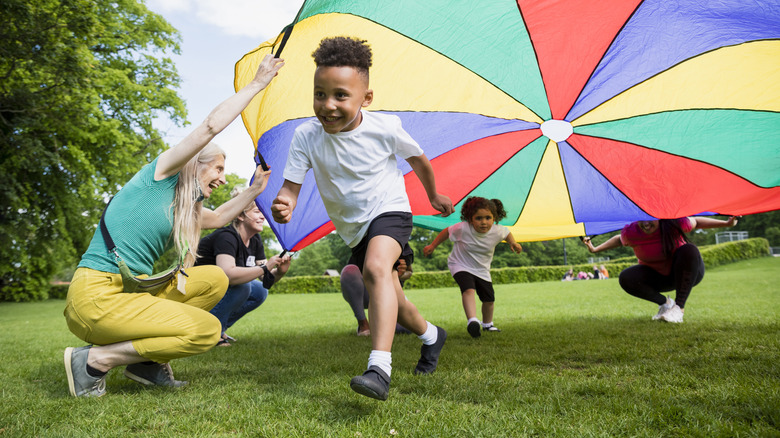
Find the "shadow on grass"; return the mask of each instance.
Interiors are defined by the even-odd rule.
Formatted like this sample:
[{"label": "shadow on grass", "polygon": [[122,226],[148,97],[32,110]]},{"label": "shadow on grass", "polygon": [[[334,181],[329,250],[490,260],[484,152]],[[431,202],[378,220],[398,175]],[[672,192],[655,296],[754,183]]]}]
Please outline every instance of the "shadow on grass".
[{"label": "shadow on grass", "polygon": [[[467,334],[464,327],[451,327],[436,376],[415,377],[411,373],[419,356],[420,341],[414,335],[396,335],[393,348],[393,382],[411,380],[437,380],[438,376],[467,373],[477,375],[521,375],[531,372],[561,375],[567,372],[587,373],[591,370],[607,367],[633,368],[651,365],[655,368],[684,367],[704,372],[713,366],[727,366],[724,372],[744,366],[776,362],[777,344],[780,324],[761,324],[749,325],[730,323],[699,325],[673,325],[640,318],[612,320],[582,318],[557,322],[504,324],[502,333],[487,333],[475,340]],[[332,332],[289,333],[245,335],[231,347],[217,347],[204,354],[171,362],[177,378],[189,380],[192,387],[206,388],[222,384],[233,386],[258,386],[266,390],[291,394],[326,381],[348,388],[348,379],[363,372],[370,349],[370,339]],[[31,378],[45,391],[54,396],[62,395],[61,386],[37,376],[65,376],[61,355],[57,362],[45,361]],[[111,371],[108,381],[112,393],[135,393],[151,389],[124,378],[121,367]],[[768,370],[776,378],[780,377],[777,366]]]},{"label": "shadow on grass", "polygon": [[[107,380],[108,395],[100,400],[69,400],[61,355],[40,361],[28,370],[26,386],[39,398],[21,402],[20,408],[32,415],[41,404],[51,412],[72,409],[66,416],[69,423],[84,415],[101,415],[107,406],[135,417],[121,431],[142,430],[150,424],[162,428],[159,418],[174,418],[187,411],[190,418],[221,431],[232,430],[234,424],[264,427],[262,435],[285,435],[285,428],[295,428],[294,436],[317,436],[330,429],[344,431],[373,430],[388,431],[405,420],[420,432],[436,427],[440,435],[479,432],[481,427],[510,431],[520,423],[545,433],[568,424],[567,418],[617,418],[607,433],[643,435],[642,431],[618,429],[621,423],[641,424],[653,431],[681,432],[668,424],[740,425],[742,431],[776,429],[780,415],[780,368],[777,364],[780,323],[699,322],[675,325],[652,321],[647,317],[579,318],[537,321],[507,319],[500,333],[487,333],[477,339],[470,338],[463,323],[443,324],[450,333],[437,372],[429,376],[413,376],[421,342],[414,335],[397,335],[393,349],[393,374],[389,401],[379,402],[354,393],[348,386],[350,378],[363,372],[371,347],[370,339],[328,328],[275,331],[265,328],[243,333],[235,345],[171,362],[177,377],[191,383],[184,389],[148,388],[123,377],[121,368],[112,370]],[[22,356],[37,355],[32,346],[23,346]]]}]

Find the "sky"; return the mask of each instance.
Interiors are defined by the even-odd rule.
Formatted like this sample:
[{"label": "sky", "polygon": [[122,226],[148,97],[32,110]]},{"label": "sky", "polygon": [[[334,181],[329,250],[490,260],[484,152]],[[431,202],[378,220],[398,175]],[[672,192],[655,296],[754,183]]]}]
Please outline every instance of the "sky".
[{"label": "sky", "polygon": [[[277,36],[286,25],[292,22],[304,0],[146,0],[147,7],[164,18],[179,31],[182,39],[180,55],[167,54],[175,63],[182,81],[181,86],[177,91],[186,103],[190,125],[180,129],[166,118],[156,120],[155,125],[163,134],[166,142],[171,146],[176,144],[205,119],[211,110],[234,93],[234,65],[245,54],[263,42]],[[239,117],[213,140],[226,151],[226,172],[249,180],[254,172],[254,145]]]}]

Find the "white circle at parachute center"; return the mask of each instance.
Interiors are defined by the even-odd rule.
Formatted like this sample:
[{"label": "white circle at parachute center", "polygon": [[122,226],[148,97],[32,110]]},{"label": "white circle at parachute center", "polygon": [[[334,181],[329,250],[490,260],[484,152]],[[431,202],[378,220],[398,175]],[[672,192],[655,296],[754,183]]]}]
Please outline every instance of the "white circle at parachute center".
[{"label": "white circle at parachute center", "polygon": [[557,143],[564,141],[573,134],[573,127],[569,122],[562,120],[547,120],[541,124],[541,128],[542,134],[551,140]]}]

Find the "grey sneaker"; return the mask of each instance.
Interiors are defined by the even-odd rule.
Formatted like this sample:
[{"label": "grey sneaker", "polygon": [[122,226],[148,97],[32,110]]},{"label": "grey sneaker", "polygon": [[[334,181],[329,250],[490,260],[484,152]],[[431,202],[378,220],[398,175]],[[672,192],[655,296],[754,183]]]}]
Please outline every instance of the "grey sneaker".
[{"label": "grey sneaker", "polygon": [[64,362],[69,388],[70,394],[75,397],[99,397],[105,394],[106,378],[107,374],[101,377],[93,377],[87,373],[86,367],[88,354],[91,346],[86,346],[77,348],[69,347],[64,350]]},{"label": "grey sneaker", "polygon": [[137,363],[126,366],[123,374],[130,379],[145,385],[150,385],[174,387],[179,387],[187,385],[188,381],[181,381],[175,380],[171,367],[168,363]]},{"label": "grey sneaker", "polygon": [[369,397],[383,401],[387,400],[389,392],[390,378],[386,373],[376,366],[371,366],[360,376],[353,377],[350,382],[351,389],[360,394]]}]

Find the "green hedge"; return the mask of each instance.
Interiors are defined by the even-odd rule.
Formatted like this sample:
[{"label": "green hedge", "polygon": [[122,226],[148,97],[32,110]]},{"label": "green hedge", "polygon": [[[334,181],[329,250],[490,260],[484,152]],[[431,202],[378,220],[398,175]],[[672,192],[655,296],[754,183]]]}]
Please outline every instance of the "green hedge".
[{"label": "green hedge", "polygon": [[[769,256],[769,242],[763,238],[753,238],[744,240],[715,245],[704,246],[700,248],[703,259],[707,268],[748,259]],[[539,266],[491,269],[493,284],[503,284],[548,281],[559,281],[570,267],[576,273],[580,271],[591,272],[594,264],[580,264],[568,266]],[[313,276],[304,276],[300,277],[284,277],[269,291],[273,294],[290,293],[340,293],[339,277]],[[427,272],[416,272],[405,284],[405,289],[424,289],[458,287],[448,271],[429,271]],[[636,264],[636,257],[625,257],[604,263],[612,278],[616,278],[622,270]]]},{"label": "green hedge", "polygon": [[749,239],[714,245],[705,246],[700,248],[705,267],[710,268],[721,265],[732,263],[738,261],[768,256],[770,255],[768,239],[762,238],[752,238]]},{"label": "green hedge", "polygon": [[304,293],[340,293],[340,277],[320,276],[298,276],[294,277],[285,277],[279,280],[268,292],[275,294]]},{"label": "green hedge", "polygon": [[[706,267],[709,268],[742,260],[769,256],[769,242],[763,238],[753,238],[716,245],[702,246],[700,250]],[[560,280],[570,267],[576,273],[580,271],[591,272],[594,264],[580,264],[569,266],[538,266],[511,268],[492,269],[491,273],[494,284],[522,283]],[[340,277],[316,276],[300,276],[296,277],[283,277],[269,292],[275,294],[302,293],[340,293]],[[416,272],[405,284],[405,289],[424,289],[458,287],[448,271]],[[616,278],[623,269],[636,264],[636,257],[625,257],[604,263],[612,278]],[[69,285],[52,285],[48,294],[50,298],[65,299]]]},{"label": "green hedge", "polygon": [[57,284],[55,285],[51,285],[48,295],[50,299],[65,299],[67,295],[69,284]]}]

